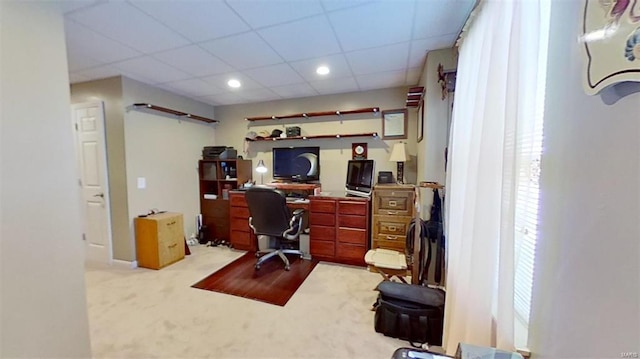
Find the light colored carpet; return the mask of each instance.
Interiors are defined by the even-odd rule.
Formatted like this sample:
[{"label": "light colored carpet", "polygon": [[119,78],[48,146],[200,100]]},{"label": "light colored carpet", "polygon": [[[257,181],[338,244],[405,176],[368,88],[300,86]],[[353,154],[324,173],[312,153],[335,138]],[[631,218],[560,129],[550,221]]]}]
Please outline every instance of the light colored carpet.
[{"label": "light colored carpet", "polygon": [[286,305],[281,307],[243,298],[189,287],[245,253],[226,248],[191,246],[192,254],[181,261],[158,271],[139,268],[129,269],[112,266],[88,265],[86,273],[88,307],[93,357],[98,358],[202,358],[390,358],[396,348],[409,346],[408,342],[384,336],[375,332],[373,324],[374,312],[370,310],[378,292],[372,289],[383,279],[379,274],[371,273],[363,268],[320,262]]}]

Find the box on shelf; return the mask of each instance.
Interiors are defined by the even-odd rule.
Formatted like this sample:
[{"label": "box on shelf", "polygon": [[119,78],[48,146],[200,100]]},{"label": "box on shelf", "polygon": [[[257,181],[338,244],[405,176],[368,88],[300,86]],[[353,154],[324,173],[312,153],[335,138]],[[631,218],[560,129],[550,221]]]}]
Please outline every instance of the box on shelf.
[{"label": "box on shelf", "polygon": [[288,137],[292,137],[301,136],[301,128],[298,126],[293,126],[289,127],[286,127],[286,136]]}]

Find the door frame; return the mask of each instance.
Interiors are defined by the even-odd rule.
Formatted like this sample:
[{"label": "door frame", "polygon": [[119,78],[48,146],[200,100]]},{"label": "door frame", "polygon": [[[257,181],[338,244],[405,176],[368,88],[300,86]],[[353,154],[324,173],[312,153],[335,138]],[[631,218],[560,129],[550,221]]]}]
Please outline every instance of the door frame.
[{"label": "door frame", "polygon": [[113,264],[113,246],[110,195],[106,139],[106,115],[103,101],[97,100],[71,104],[71,123],[74,140],[74,147],[77,167],[76,172],[80,204],[80,211],[82,227],[82,236],[84,243],[85,263],[88,259],[87,256],[86,227],[86,213],[84,209],[84,203],[82,181],[83,163],[79,146],[79,137],[78,124],[76,120],[75,110],[78,108],[97,106],[102,115],[102,119],[100,129],[102,140],[102,146],[101,150],[103,165],[102,171],[103,175],[101,180],[103,184],[103,192],[104,196],[103,200],[105,208],[106,220],[106,229],[107,235],[106,242],[108,254],[106,264]]}]

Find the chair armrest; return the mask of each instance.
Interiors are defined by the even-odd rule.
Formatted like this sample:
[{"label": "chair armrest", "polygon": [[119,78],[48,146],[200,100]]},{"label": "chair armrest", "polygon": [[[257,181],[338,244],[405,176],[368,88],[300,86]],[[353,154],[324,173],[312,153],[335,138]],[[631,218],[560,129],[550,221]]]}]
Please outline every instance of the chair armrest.
[{"label": "chair armrest", "polygon": [[302,230],[302,225],[304,209],[295,209],[292,214],[289,224],[289,228],[283,233],[283,237],[287,239],[292,240],[298,237]]},{"label": "chair armrest", "polygon": [[294,217],[301,216],[304,212],[305,210],[301,208],[297,208],[299,209],[295,209],[292,213],[292,214]]}]

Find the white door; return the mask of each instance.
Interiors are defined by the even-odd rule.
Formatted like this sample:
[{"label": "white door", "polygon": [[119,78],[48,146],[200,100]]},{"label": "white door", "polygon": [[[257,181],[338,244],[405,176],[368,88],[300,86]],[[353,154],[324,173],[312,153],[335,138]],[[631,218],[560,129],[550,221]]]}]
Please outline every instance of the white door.
[{"label": "white door", "polygon": [[105,135],[104,128],[104,110],[102,102],[89,102],[72,105],[72,117],[76,143],[76,150],[79,173],[79,185],[81,193],[81,203],[83,227],[83,238],[85,242],[85,253],[87,261],[95,261],[110,264],[112,257],[110,220],[106,157]]}]

